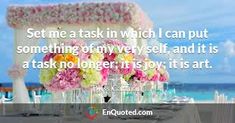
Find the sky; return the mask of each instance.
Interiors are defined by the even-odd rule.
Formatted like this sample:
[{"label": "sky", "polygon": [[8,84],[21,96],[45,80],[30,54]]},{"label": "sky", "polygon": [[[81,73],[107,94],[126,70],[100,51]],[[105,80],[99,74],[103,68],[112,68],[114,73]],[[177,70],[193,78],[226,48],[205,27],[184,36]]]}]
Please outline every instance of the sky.
[{"label": "sky", "polygon": [[[167,69],[170,74],[170,81],[177,81],[187,83],[235,83],[235,13],[235,0],[196,0],[198,1],[188,0],[169,1],[163,0],[129,0],[132,2],[136,2],[141,7],[154,23],[154,28],[156,29],[160,27],[169,30],[198,30],[206,28],[209,30],[209,38],[203,42],[206,43],[212,43],[219,47],[219,52],[215,55],[183,55],[185,54],[177,55],[171,55],[172,58],[183,58],[190,61],[197,60],[209,59],[213,67],[212,69],[206,70],[194,70],[190,69],[186,70],[177,70]],[[7,25],[6,18],[7,6],[14,4],[18,4],[22,5],[29,4],[36,5],[53,3],[51,4],[62,3],[73,3],[87,1],[95,1],[93,0],[24,0],[1,0],[0,5],[0,76],[0,82],[11,82],[11,79],[7,76],[7,71],[13,63],[13,30]],[[200,42],[197,40],[191,41],[182,41],[166,39],[157,40],[160,42],[167,42],[171,48],[175,45],[188,45],[194,42]],[[27,76],[25,78],[26,82],[38,82],[38,70],[33,69],[29,69]],[[151,54],[150,58],[154,60],[167,60],[168,56],[155,55]],[[34,58],[38,60],[42,58],[42,55],[36,55]],[[156,40],[151,40],[148,44],[156,43]],[[118,0],[123,1],[125,0]]]}]

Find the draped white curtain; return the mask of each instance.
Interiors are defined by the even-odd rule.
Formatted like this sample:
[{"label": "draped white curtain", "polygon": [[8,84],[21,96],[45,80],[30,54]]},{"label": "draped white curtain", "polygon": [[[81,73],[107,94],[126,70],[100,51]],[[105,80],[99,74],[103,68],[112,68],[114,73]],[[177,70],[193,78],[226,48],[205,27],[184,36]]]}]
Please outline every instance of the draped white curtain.
[{"label": "draped white curtain", "polygon": [[[24,61],[29,61],[33,58],[34,54],[28,53],[22,53],[18,54],[16,51],[17,46],[37,46],[39,40],[34,38],[31,39],[27,38],[27,30],[25,29],[15,29],[15,37],[14,42],[15,40],[14,58],[14,64],[20,66],[20,67],[23,65]],[[27,88],[26,88],[24,80],[24,75],[22,75],[18,76],[12,77],[13,83],[13,102],[16,103],[28,103],[30,102]],[[25,70],[23,69],[18,67],[18,72],[23,71]]]}]

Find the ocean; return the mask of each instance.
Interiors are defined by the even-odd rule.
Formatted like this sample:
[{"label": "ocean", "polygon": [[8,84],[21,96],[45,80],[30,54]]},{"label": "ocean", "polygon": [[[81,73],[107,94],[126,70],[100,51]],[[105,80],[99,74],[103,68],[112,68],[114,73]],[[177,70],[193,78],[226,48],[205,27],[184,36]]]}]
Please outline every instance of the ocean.
[{"label": "ocean", "polygon": [[214,96],[216,90],[217,91],[221,94],[225,94],[228,98],[230,100],[233,98],[235,98],[235,84],[231,83],[218,83],[220,84],[212,83],[170,83],[165,86],[165,89],[175,89],[176,91],[176,96],[185,96],[194,98],[194,100],[199,101],[207,101],[214,100]]},{"label": "ocean", "polygon": [[[27,82],[25,83],[27,87],[40,87],[42,85],[40,83],[32,82]],[[4,82],[6,83],[0,83],[2,87],[12,87],[12,83],[8,82]]]},{"label": "ocean", "polygon": [[[225,94],[228,98],[230,100],[234,98],[235,98],[235,84],[231,83],[218,83],[220,84],[212,83],[168,83],[170,84],[165,84],[164,88],[166,89],[164,90],[170,90],[175,89],[176,93],[175,92],[175,96],[185,96],[189,97],[194,98],[195,101],[209,101],[214,100],[214,95],[216,90],[217,91],[221,94]],[[42,85],[39,83],[31,83],[27,82],[26,85],[27,86],[35,87],[39,87]],[[2,86],[5,87],[12,87],[12,83],[2,83]]]}]

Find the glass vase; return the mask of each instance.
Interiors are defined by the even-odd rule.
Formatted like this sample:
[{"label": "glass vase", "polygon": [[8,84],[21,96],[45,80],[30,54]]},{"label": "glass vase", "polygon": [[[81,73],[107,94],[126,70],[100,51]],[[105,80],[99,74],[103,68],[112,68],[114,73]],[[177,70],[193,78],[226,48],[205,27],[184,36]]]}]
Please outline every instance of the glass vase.
[{"label": "glass vase", "polygon": [[123,101],[123,103],[136,103],[136,92],[134,91],[125,91],[123,98],[124,98]]},{"label": "glass vase", "polygon": [[91,103],[103,103],[104,102],[103,95],[103,88],[99,86],[94,86],[96,87],[92,87],[90,90],[91,96]]},{"label": "glass vase", "polygon": [[96,86],[94,87],[85,89],[83,88],[79,88],[77,89],[66,93],[66,99],[68,103],[103,103],[103,88],[98,86]]},{"label": "glass vase", "polygon": [[122,87],[121,80],[121,76],[122,78],[121,74],[111,74],[110,76],[109,74],[108,81],[107,85],[104,88],[105,93],[104,96],[108,96],[111,97],[109,102],[112,103],[122,103],[122,96],[121,85]]},{"label": "glass vase", "polygon": [[52,95],[52,101],[50,102],[55,103],[65,103],[66,102],[65,97],[65,92],[53,92]]},{"label": "glass vase", "polygon": [[143,87],[143,92],[142,103],[153,103],[153,100],[154,96],[153,98],[155,86],[154,82],[149,81],[151,82],[146,82]]},{"label": "glass vase", "polygon": [[142,92],[142,87],[143,83],[140,81],[137,80],[133,82],[129,82],[129,91],[132,92],[133,96],[135,97],[134,101],[136,102],[134,103],[140,103],[141,102]]}]

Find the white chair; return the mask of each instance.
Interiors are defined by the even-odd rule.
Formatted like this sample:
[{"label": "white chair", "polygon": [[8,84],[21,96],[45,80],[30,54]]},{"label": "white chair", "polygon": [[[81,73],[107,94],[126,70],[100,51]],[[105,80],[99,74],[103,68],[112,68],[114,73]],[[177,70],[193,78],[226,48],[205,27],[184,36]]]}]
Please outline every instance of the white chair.
[{"label": "white chair", "polygon": [[227,95],[226,97],[225,94],[222,93],[221,95],[218,91],[215,91],[214,98],[214,102],[217,103],[229,103]]},{"label": "white chair", "polygon": [[232,102],[234,105],[235,101],[235,98],[232,98]]},{"label": "white chair", "polygon": [[32,93],[34,103],[40,103],[41,97],[41,96],[36,94],[36,91],[33,90]]},{"label": "white chair", "polygon": [[4,101],[3,100],[4,95],[2,93],[2,97],[0,99],[0,103],[1,105]]},{"label": "white chair", "polygon": [[233,123],[233,105],[230,105],[228,99],[229,98],[222,93],[221,95],[218,91],[215,91],[214,98],[214,102],[218,104],[213,105],[215,106],[215,107],[212,113],[213,113],[213,123]]},{"label": "white chair", "polygon": [[[6,98],[5,95],[3,95],[2,100],[3,103],[12,103],[12,99]],[[15,96],[11,97],[14,98],[14,97]]]}]

